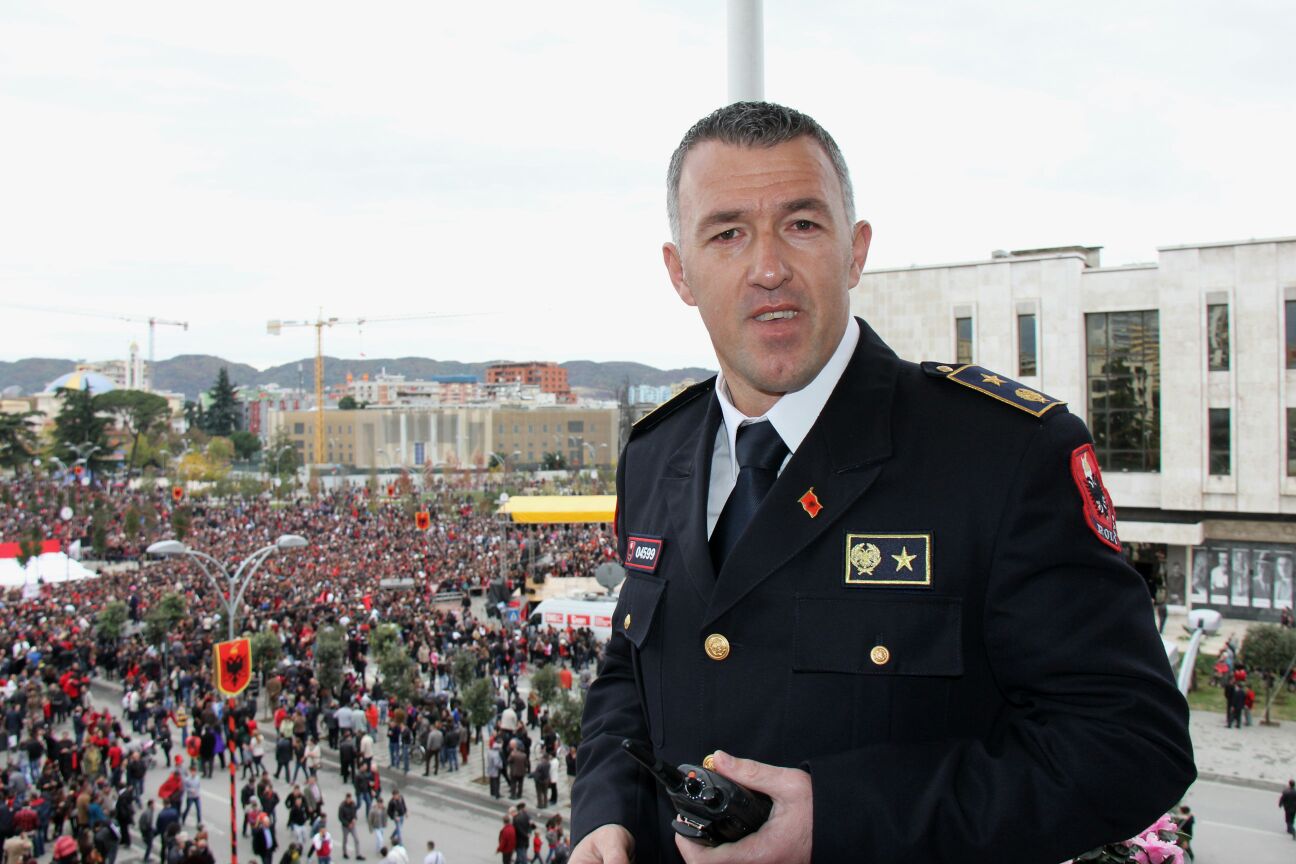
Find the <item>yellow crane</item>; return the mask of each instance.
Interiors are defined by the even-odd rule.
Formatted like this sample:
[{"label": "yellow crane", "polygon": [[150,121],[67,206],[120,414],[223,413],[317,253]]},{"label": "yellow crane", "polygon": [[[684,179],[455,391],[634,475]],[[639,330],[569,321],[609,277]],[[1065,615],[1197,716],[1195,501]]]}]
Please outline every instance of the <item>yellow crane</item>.
[{"label": "yellow crane", "polygon": [[321,312],[315,320],[298,320],[292,321],[275,319],[267,321],[267,334],[278,336],[284,327],[313,327],[316,331],[316,348],[314,374],[316,419],[314,433],[314,448],[317,464],[322,460],[325,452],[324,421],[324,367],[322,349],[322,333],[324,328],[340,325],[354,325],[361,327],[367,324],[397,321],[420,320],[443,318],[466,317],[483,313],[433,314],[423,314],[346,319],[340,319],[336,317],[324,318]]}]

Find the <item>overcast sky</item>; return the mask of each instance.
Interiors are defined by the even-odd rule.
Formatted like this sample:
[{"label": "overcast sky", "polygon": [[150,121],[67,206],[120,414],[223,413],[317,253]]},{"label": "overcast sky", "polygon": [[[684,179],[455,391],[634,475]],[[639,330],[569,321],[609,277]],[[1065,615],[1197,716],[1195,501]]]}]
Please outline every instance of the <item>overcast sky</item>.
[{"label": "overcast sky", "polygon": [[[665,162],[687,126],[726,100],[725,5],[721,0],[568,3],[7,3],[0,11],[0,303],[189,321],[190,328],[158,327],[157,357],[206,352],[263,367],[313,354],[313,333],[304,327],[267,336],[265,320],[474,313],[473,317],[339,326],[326,332],[325,352],[334,356],[634,360],[664,367],[715,364],[697,314],[677,300],[661,264]],[[1291,2],[958,2],[765,0],[766,97],[810,112],[837,138],[853,171],[859,215],[875,225],[870,268],[981,259],[994,250],[1078,244],[1103,245],[1105,265],[1155,260],[1158,245],[1296,234],[1295,14]],[[104,359],[124,356],[132,338],[146,351],[146,325],[0,306],[0,360],[32,356]]]}]

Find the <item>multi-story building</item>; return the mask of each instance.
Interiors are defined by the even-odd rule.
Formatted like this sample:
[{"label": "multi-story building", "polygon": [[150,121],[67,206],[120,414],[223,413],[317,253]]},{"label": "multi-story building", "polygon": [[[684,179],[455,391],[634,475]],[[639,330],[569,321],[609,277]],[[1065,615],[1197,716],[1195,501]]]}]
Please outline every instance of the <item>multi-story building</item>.
[{"label": "multi-story building", "polygon": [[356,379],[348,372],[345,392],[357,402],[370,406],[386,406],[405,405],[409,406],[460,405],[485,401],[486,393],[475,375],[451,375],[433,376],[425,380],[408,380],[402,375],[387,374],[384,370],[371,378],[367,373]]},{"label": "multi-story building", "polygon": [[509,467],[539,467],[548,453],[560,453],[573,468],[615,465],[619,450],[618,409],[556,406],[523,407],[494,405],[470,406],[409,407],[345,411],[328,408],[324,413],[325,452],[316,456],[314,432],[317,414],[313,411],[269,411],[264,435],[272,439],[281,428],[307,464],[324,463],[339,464],[359,469],[432,468],[454,469],[488,467],[493,455]]},{"label": "multi-story building", "polygon": [[557,403],[570,404],[577,400],[570,388],[567,371],[564,367],[552,362],[533,362],[520,363],[498,363],[487,367],[486,385],[501,385],[506,384],[538,386],[541,392],[554,394]]},{"label": "multi-story building", "polygon": [[1292,606],[1296,518],[1296,237],[1161,247],[1157,262],[1102,268],[1097,247],[1072,247],[994,254],[989,260],[867,271],[853,294],[852,308],[906,359],[972,363],[994,370],[1059,399],[1090,425],[1108,486],[1118,510],[1120,535],[1131,560],[1147,577],[1166,577],[1172,603],[1219,608],[1232,616],[1276,618],[1280,608]]}]

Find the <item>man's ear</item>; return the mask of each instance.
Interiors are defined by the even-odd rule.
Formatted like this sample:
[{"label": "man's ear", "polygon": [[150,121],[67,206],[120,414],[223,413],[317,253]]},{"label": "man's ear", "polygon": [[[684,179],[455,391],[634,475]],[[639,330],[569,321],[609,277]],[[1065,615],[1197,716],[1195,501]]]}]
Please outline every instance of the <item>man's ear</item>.
[{"label": "man's ear", "polygon": [[854,227],[852,239],[852,262],[849,286],[853,288],[859,281],[865,264],[872,237],[871,225],[865,220],[860,220]]},{"label": "man's ear", "polygon": [[664,243],[662,248],[663,260],[674,288],[681,299],[690,306],[696,306],[697,304],[688,285],[681,256],[678,247],[673,243]]}]

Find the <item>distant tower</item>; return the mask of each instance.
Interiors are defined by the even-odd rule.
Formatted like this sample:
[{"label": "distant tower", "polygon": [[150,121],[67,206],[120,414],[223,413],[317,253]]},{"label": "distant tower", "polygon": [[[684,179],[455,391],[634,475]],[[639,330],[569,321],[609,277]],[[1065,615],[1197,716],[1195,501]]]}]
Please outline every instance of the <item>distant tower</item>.
[{"label": "distant tower", "polygon": [[144,361],[140,354],[138,343],[132,339],[129,348],[129,355],[125,376],[125,389],[132,390],[147,390],[151,389],[145,379]]}]

